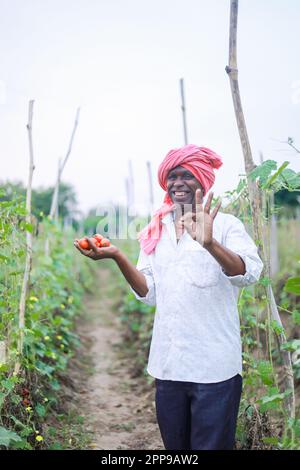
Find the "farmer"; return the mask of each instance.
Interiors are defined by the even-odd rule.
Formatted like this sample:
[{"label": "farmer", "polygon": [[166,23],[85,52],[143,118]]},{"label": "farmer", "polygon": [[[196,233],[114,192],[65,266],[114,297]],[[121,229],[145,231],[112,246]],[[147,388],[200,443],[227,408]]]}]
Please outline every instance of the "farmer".
[{"label": "farmer", "polygon": [[241,221],[232,215],[219,212],[221,201],[211,210],[213,193],[209,193],[206,204],[203,208],[203,199],[215,181],[214,169],[218,169],[222,164],[220,157],[209,148],[187,145],[181,148],[170,151],[159,166],[158,175],[159,184],[166,191],[163,203],[150,222],[138,235],[141,248],[136,268],[117,247],[97,248],[90,238],[91,250],[83,250],[76,239],[75,245],[82,253],[94,259],[111,258],[115,260],[137,299],[149,305],[156,305],[156,309],[147,372],[156,379],[156,414],[164,446],[168,450],[213,450],[234,448],[236,424],[242,388],[242,357],[239,318],[237,303],[239,288],[255,283],[259,279],[263,265],[258,255],[256,246],[246,231]]}]

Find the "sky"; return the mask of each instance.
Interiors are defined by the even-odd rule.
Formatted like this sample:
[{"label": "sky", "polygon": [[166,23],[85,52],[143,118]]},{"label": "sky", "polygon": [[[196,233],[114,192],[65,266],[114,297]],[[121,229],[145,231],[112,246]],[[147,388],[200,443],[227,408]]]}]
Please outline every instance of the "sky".
[{"label": "sky", "polygon": [[[235,188],[244,169],[244,162],[233,107],[229,81],[225,68],[228,62],[229,0],[33,0],[0,0],[0,180],[27,181],[29,164],[28,137],[26,128],[29,100],[34,99],[33,134],[35,168],[33,179],[33,187],[54,185],[56,179],[58,160],[66,154],[77,108],[82,108],[71,155],[63,173],[63,180],[76,186],[80,210],[85,212],[91,207],[111,201],[122,204],[126,202],[125,179],[128,175],[128,160],[132,161],[135,186],[134,193],[136,207],[148,205],[149,193],[146,161],[151,160],[154,183],[155,207],[160,207],[164,194],[157,181],[157,169],[167,152],[184,144],[180,103],[179,79],[184,78],[187,114],[188,142],[212,148],[222,157],[223,165],[216,173],[215,196]],[[238,64],[241,95],[254,161],[259,164],[261,151],[264,159],[273,159],[279,162],[290,161],[292,170],[300,171],[300,156],[283,143],[291,135],[300,148],[299,124],[300,120],[300,44],[299,36],[300,6],[299,0],[240,0],[238,26]]]}]

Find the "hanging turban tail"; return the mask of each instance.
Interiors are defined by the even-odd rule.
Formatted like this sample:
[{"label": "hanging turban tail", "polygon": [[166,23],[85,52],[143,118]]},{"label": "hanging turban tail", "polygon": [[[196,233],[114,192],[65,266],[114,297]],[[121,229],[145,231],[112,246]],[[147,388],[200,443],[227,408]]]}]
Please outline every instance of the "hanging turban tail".
[{"label": "hanging turban tail", "polygon": [[161,236],[162,226],[161,219],[176,207],[167,191],[167,176],[171,169],[180,166],[191,172],[201,185],[205,195],[212,186],[215,180],[214,169],[218,169],[222,164],[221,158],[213,151],[205,147],[200,147],[190,144],[181,148],[172,150],[168,153],[158,168],[158,180],[160,185],[166,192],[162,206],[155,212],[151,221],[138,235],[138,239],[142,250],[147,254],[151,254],[155,249],[158,242]]}]

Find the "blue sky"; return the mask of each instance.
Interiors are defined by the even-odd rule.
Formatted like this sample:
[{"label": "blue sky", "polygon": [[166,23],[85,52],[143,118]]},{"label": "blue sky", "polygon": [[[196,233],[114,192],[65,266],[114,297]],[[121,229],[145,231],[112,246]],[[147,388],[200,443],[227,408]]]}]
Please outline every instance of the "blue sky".
[{"label": "blue sky", "polygon": [[[158,165],[170,149],[183,145],[183,137],[180,106],[179,79],[184,76],[189,142],[210,147],[222,156],[224,164],[216,173],[215,193],[220,194],[236,186],[240,173],[244,172],[243,158],[233,110],[229,81],[224,69],[228,60],[229,0],[153,0],[149,1],[123,0],[25,0],[0,0],[0,137],[1,179],[28,180],[28,144],[26,126],[29,99],[35,99],[33,131],[35,156],[34,186],[54,184],[58,158],[65,155],[77,106],[81,106],[81,116],[72,154],[62,178],[76,186],[81,209],[112,200],[125,203],[125,178],[128,173],[128,159],[132,159],[135,181],[135,200],[139,206],[148,202],[146,161],[151,160],[153,166],[156,208],[164,197],[156,178]],[[299,40],[300,2],[296,0],[240,0],[238,32],[238,60],[240,88],[249,135],[255,161],[259,163],[259,152],[279,162],[289,160],[293,169],[300,171],[300,157],[280,142],[292,135],[300,148],[299,122],[300,118],[300,87]]]}]

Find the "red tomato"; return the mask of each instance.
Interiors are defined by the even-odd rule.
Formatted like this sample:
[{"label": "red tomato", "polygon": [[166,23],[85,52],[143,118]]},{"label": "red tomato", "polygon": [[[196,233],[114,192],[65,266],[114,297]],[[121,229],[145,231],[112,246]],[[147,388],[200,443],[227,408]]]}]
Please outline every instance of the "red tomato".
[{"label": "red tomato", "polygon": [[80,241],[79,239],[79,244],[82,249],[89,249],[89,244],[87,240],[85,239],[81,239]]},{"label": "red tomato", "polygon": [[96,234],[92,237],[98,240],[100,242],[104,237],[100,234]]},{"label": "red tomato", "polygon": [[101,245],[101,243],[97,238],[93,237],[92,239],[96,246],[96,247],[100,247]]},{"label": "red tomato", "polygon": [[110,241],[106,238],[102,238],[101,243],[101,247],[106,247],[110,246]]}]

